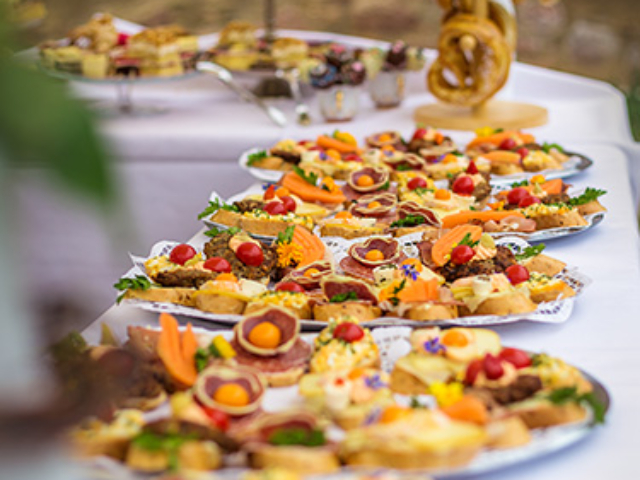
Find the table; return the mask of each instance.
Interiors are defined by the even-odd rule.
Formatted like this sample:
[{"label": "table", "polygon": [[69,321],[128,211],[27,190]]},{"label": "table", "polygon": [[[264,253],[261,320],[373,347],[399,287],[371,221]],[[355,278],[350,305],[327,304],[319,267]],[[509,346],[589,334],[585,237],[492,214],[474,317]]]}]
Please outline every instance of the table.
[{"label": "table", "polygon": [[[547,325],[523,323],[496,328],[506,344],[557,355],[589,371],[605,384],[612,396],[613,405],[606,425],[581,444],[542,460],[477,478],[489,480],[531,479],[564,480],[572,478],[601,479],[608,475],[621,479],[631,479],[640,477],[640,465],[636,460],[635,440],[640,427],[640,416],[637,409],[637,399],[640,395],[640,350],[637,345],[640,334],[638,286],[640,282],[640,245],[635,225],[635,215],[628,175],[627,158],[622,150],[613,146],[567,144],[571,148],[582,151],[596,159],[595,167],[570,181],[578,187],[596,185],[609,191],[602,201],[610,210],[604,222],[596,229],[576,237],[549,242],[546,252],[576,266],[594,280],[577,302],[572,317],[563,325]],[[117,335],[124,336],[127,324],[149,325],[156,323],[157,315],[127,306],[111,308],[84,331],[89,340],[96,341],[99,337],[100,323],[105,322],[112,326]],[[211,328],[211,323],[197,321],[193,324]],[[202,239],[200,231],[192,240]]]}]

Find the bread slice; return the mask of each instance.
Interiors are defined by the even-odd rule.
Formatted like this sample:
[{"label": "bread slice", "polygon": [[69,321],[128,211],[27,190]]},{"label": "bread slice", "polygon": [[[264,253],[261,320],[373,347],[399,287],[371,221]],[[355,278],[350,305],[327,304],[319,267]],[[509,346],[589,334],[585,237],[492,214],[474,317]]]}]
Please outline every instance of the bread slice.
[{"label": "bread slice", "polygon": [[315,320],[327,322],[333,319],[339,319],[345,316],[352,316],[357,318],[360,322],[373,320],[381,316],[382,312],[381,309],[367,302],[355,301],[345,301],[347,302],[333,303],[326,302],[318,303],[313,307],[313,316]]},{"label": "bread slice", "polygon": [[334,224],[325,224],[320,229],[320,236],[335,236],[350,239],[382,234],[385,229],[378,227],[355,227],[350,225]]},{"label": "bread slice", "polygon": [[[311,309],[309,303],[307,303],[298,307],[296,306],[289,306],[279,305],[281,306],[289,311],[299,319],[311,319]],[[263,302],[259,300],[253,300],[248,303],[243,313],[244,315],[248,315],[267,306],[273,305],[273,303]]]},{"label": "bread slice", "polygon": [[433,321],[458,318],[458,309],[456,305],[448,305],[436,304],[428,302],[416,304],[404,313],[404,318],[419,321]]},{"label": "bread slice", "polygon": [[467,306],[461,306],[459,309],[460,316],[483,315],[494,315],[503,316],[513,314],[517,314],[533,312],[537,309],[537,305],[531,300],[529,296],[524,293],[519,291],[515,291],[507,295],[502,295],[495,297],[491,297],[482,302],[474,312],[470,311]]},{"label": "bread slice", "polygon": [[536,230],[544,230],[553,228],[568,227],[586,226],[589,224],[580,213],[578,209],[572,209],[564,213],[558,213],[536,216],[534,219],[536,223]]},{"label": "bread slice", "polygon": [[552,277],[558,274],[564,270],[567,264],[561,261],[543,254],[540,254],[524,261],[522,265],[527,268],[530,272],[534,272],[546,275]]},{"label": "bread slice", "polygon": [[487,446],[493,449],[505,449],[517,447],[525,445],[531,441],[531,435],[527,426],[519,416],[515,415],[491,421],[486,428],[489,437],[489,441]]},{"label": "bread slice", "polygon": [[582,205],[577,206],[579,213],[583,216],[589,215],[602,212],[606,212],[607,210],[597,199]]},{"label": "bread slice", "polygon": [[253,468],[263,469],[282,468],[304,475],[321,474],[331,473],[337,471],[340,465],[337,456],[331,447],[279,446],[261,445],[249,453],[248,457],[249,465]]},{"label": "bread slice", "polygon": [[272,237],[277,237],[279,233],[284,233],[286,230],[292,223],[277,219],[259,218],[242,216],[239,223],[240,228],[251,234]]},{"label": "bread slice", "polygon": [[141,290],[133,289],[127,290],[124,296],[125,299],[135,299],[153,302],[170,303],[188,306],[194,306],[193,295],[196,291],[195,289],[178,287],[176,288],[171,288],[153,287],[146,290]]},{"label": "bread slice", "polygon": [[230,227],[240,227],[240,223],[242,216],[240,213],[234,212],[220,208],[210,217],[210,221],[216,223]]},{"label": "bread slice", "polygon": [[570,423],[578,422],[585,419],[587,413],[584,407],[576,403],[568,403],[561,405],[556,405],[544,399],[534,399],[515,404],[510,406],[510,410],[519,416],[529,429],[543,428]]},{"label": "bread slice", "polygon": [[[220,449],[216,443],[212,441],[205,441],[189,440],[181,444],[177,449],[177,464],[181,470],[190,470],[205,471],[217,469],[222,465],[222,458]],[[171,467],[170,457],[171,453],[166,450],[152,450],[144,449],[132,442],[128,450],[125,462],[131,469],[146,472],[158,472],[167,470]]]},{"label": "bread slice", "polygon": [[199,291],[193,295],[194,307],[200,310],[207,312],[221,314],[241,314],[243,313],[248,300],[240,295],[235,296],[220,292]]}]

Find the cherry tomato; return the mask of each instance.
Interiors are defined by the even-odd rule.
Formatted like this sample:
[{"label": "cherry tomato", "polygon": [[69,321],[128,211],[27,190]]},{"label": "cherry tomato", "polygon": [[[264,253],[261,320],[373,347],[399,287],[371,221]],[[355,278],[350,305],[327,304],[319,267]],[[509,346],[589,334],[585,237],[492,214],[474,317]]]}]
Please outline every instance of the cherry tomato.
[{"label": "cherry tomato", "polygon": [[470,246],[466,245],[458,245],[452,250],[451,255],[451,261],[455,264],[460,265],[464,264],[468,262],[472,259],[475,254],[474,250]]},{"label": "cherry tomato", "polygon": [[469,176],[463,175],[458,177],[457,177],[452,186],[453,192],[460,195],[471,195],[475,188],[473,181]]},{"label": "cherry tomato", "polygon": [[417,140],[421,139],[427,134],[427,130],[424,128],[417,128],[412,137],[412,140]]},{"label": "cherry tomato", "polygon": [[270,215],[286,215],[287,213],[287,209],[283,203],[278,201],[273,201],[268,203],[265,207],[265,211]]},{"label": "cherry tomato", "polygon": [[220,273],[231,273],[232,268],[230,263],[225,259],[221,257],[212,257],[205,261],[203,266],[205,269]]},{"label": "cherry tomato", "polygon": [[507,197],[508,203],[514,205],[518,205],[522,199],[528,196],[531,196],[529,192],[525,188],[521,187],[517,187],[508,192]]},{"label": "cherry tomato", "polygon": [[468,385],[473,385],[478,375],[483,369],[483,362],[479,359],[474,359],[468,366],[465,375],[465,383]]},{"label": "cherry tomato", "polygon": [[352,153],[344,156],[343,159],[344,161],[363,162],[362,158],[359,155]]},{"label": "cherry tomato", "polygon": [[518,203],[518,207],[521,208],[525,208],[529,206],[534,204],[541,203],[541,200],[537,197],[532,195],[528,195],[530,196],[525,197]]},{"label": "cherry tomato", "polygon": [[515,152],[518,153],[520,155],[521,159],[524,159],[530,153],[529,149],[525,147],[522,147]]},{"label": "cherry tomato", "polygon": [[219,410],[209,407],[201,405],[201,407],[204,412],[215,427],[224,432],[229,428],[230,422],[229,416],[225,413]]},{"label": "cherry tomato", "polygon": [[298,145],[304,146],[305,145],[308,143],[312,143],[312,141],[310,140],[302,140],[298,142]]},{"label": "cherry tomato", "polygon": [[123,33],[118,33],[117,45],[121,46],[123,45],[127,45],[130,37],[130,35]]},{"label": "cherry tomato", "polygon": [[344,341],[350,343],[360,340],[364,337],[364,331],[359,325],[352,323],[345,322],[345,323],[338,324],[334,330],[333,337]]},{"label": "cherry tomato", "polygon": [[264,259],[264,254],[261,248],[256,244],[252,242],[244,242],[237,248],[236,253],[237,258],[245,264],[249,266],[259,266],[263,263]]},{"label": "cherry tomato", "polygon": [[274,198],[275,196],[275,194],[276,186],[272,184],[268,187],[263,196],[263,199],[266,200],[270,200]]},{"label": "cherry tomato", "polygon": [[189,260],[195,256],[197,252],[193,247],[187,244],[180,244],[175,247],[171,252],[169,258],[171,262],[181,265],[183,265]]},{"label": "cherry tomato", "polygon": [[518,369],[524,368],[530,366],[532,362],[531,359],[527,353],[521,350],[514,348],[504,348],[498,356],[502,360],[510,363]]},{"label": "cherry tomato", "polygon": [[297,205],[294,199],[289,196],[282,196],[280,199],[285,208],[287,212],[295,212],[297,207]]},{"label": "cherry tomato", "polygon": [[524,282],[528,280],[530,276],[529,271],[522,265],[515,264],[508,267],[505,272],[511,283],[514,285]]},{"label": "cherry tomato", "polygon": [[512,138],[508,138],[504,140],[503,140],[499,147],[500,150],[511,150],[516,147],[517,147],[517,142]]},{"label": "cherry tomato", "polygon": [[409,181],[407,185],[410,190],[415,190],[418,188],[425,188],[427,187],[427,183],[425,179],[421,177],[415,177]]},{"label": "cherry tomato", "polygon": [[277,285],[275,289],[277,291],[303,292],[304,292],[304,288],[298,284],[294,282],[290,281],[291,282],[284,282]]},{"label": "cherry tomato", "polygon": [[478,170],[476,165],[474,161],[470,161],[470,162],[467,168],[466,173],[471,174],[469,175],[474,175],[478,173]]},{"label": "cherry tomato", "polygon": [[482,364],[485,375],[489,380],[496,380],[502,377],[504,373],[504,369],[499,358],[489,353],[484,358]]}]

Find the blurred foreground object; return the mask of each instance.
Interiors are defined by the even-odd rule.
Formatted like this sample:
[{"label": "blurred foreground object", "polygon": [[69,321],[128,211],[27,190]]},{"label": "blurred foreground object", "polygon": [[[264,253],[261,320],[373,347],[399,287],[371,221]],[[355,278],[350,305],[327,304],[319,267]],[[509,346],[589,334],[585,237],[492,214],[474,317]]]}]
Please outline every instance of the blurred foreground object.
[{"label": "blurred foreground object", "polygon": [[43,2],[35,0],[2,0],[0,3],[5,3],[8,9],[7,14],[9,21],[18,27],[23,28],[27,28],[38,25],[47,15],[47,10],[45,5]]},{"label": "blurred foreground object", "polygon": [[515,54],[517,39],[516,25],[512,4],[497,0],[437,0],[446,10],[438,44],[438,57],[431,66],[427,76],[428,87],[433,95],[444,103],[419,107],[414,114],[416,122],[443,128],[471,130],[485,126],[505,128],[522,128],[543,125],[547,120],[547,110],[533,105],[519,103],[488,101],[507,83],[512,59]]}]

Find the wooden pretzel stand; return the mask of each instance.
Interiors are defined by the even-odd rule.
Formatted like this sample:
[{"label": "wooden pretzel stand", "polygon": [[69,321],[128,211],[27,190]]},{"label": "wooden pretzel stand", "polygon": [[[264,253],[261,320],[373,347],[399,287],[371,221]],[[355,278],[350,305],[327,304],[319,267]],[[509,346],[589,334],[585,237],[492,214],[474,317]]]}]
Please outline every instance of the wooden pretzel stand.
[{"label": "wooden pretzel stand", "polygon": [[516,46],[516,24],[513,15],[495,0],[437,0],[446,11],[438,45],[438,57],[429,70],[427,80],[429,89],[441,102],[418,107],[413,114],[416,123],[445,129],[462,130],[473,130],[483,127],[514,129],[529,128],[546,124],[548,120],[548,112],[544,107],[524,103],[491,99],[507,82],[511,62]]}]

